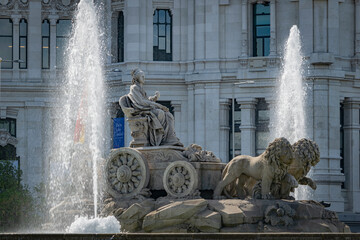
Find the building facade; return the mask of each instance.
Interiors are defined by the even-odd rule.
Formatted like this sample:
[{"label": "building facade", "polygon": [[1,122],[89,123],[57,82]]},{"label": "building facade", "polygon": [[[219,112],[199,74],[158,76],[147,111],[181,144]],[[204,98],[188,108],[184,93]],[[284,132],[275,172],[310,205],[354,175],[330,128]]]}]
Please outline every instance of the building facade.
[{"label": "building facade", "polygon": [[[130,70],[139,66],[146,74],[145,90],[152,95],[157,89],[161,94],[160,100],[172,108],[177,135],[185,146],[195,143],[213,152],[225,163],[238,154],[253,155],[261,153],[270,141],[269,134],[275,102],[275,85],[281,71],[281,58],[290,29],[294,24],[300,28],[303,45],[302,50],[308,66],[304,71],[308,92],[306,105],[309,135],[320,146],[321,160],[314,170],[313,176],[318,186],[314,196],[315,200],[331,202],[331,209],[339,212],[360,213],[360,122],[360,0],[271,0],[267,1],[247,0],[107,0],[102,2],[102,19],[108,53],[106,59],[107,104],[109,115],[107,119],[107,152],[113,145],[114,119],[123,117],[118,102],[119,97],[127,93],[131,84]],[[25,183],[34,186],[45,180],[49,161],[46,157],[50,144],[54,108],[58,104],[54,96],[63,77],[63,53],[71,28],[71,21],[78,2],[71,0],[1,0],[0,5],[0,48],[1,66],[0,133],[8,139],[0,144],[3,159],[7,151],[19,156]],[[129,128],[125,125],[124,143],[126,147],[131,139]]]}]

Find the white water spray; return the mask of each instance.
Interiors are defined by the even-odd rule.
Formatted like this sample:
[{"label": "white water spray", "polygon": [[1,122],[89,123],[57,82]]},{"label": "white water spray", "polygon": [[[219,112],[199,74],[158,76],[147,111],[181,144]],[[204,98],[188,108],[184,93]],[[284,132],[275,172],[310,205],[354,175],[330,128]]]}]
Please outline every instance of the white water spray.
[{"label": "white water spray", "polygon": [[[291,144],[301,139],[307,137],[305,104],[306,94],[305,88],[303,81],[303,72],[304,66],[303,57],[301,51],[300,31],[295,24],[290,30],[290,34],[285,46],[285,52],[283,62],[282,73],[278,83],[277,96],[276,102],[274,127],[271,136],[287,138]],[[301,186],[301,184],[295,193],[295,199],[309,199],[309,191],[307,186]]]},{"label": "white water spray", "polygon": [[52,205],[52,214],[59,221],[63,221],[62,226],[69,226],[75,216],[68,216],[67,208],[72,214],[81,215],[93,215],[96,219],[98,210],[98,172],[97,165],[103,154],[105,103],[104,75],[102,65],[100,31],[99,27],[98,14],[92,0],[81,0],[74,20],[73,27],[66,54],[66,67],[65,76],[62,86],[58,109],[55,121],[53,142],[50,157],[50,175],[49,200]]}]

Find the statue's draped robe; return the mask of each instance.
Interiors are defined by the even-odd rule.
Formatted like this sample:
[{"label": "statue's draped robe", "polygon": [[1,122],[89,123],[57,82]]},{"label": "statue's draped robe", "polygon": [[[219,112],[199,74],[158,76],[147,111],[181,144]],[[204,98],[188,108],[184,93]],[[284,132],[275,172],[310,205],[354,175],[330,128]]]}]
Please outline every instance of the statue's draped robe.
[{"label": "statue's draped robe", "polygon": [[122,106],[124,112],[129,118],[129,109],[132,109],[131,116],[143,116],[147,118],[149,129],[149,142],[151,146],[167,145],[178,146],[183,146],[175,134],[174,127],[174,120],[173,116],[170,112],[166,112],[158,108],[155,103],[149,100],[146,93],[142,87],[134,83],[130,88],[130,93],[126,97],[126,107]]}]

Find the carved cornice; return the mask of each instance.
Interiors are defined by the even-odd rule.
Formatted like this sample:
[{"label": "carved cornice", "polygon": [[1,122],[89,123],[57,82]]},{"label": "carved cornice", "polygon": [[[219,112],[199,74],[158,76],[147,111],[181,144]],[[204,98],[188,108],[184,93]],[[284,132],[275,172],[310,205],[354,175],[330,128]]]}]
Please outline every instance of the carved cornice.
[{"label": "carved cornice", "polygon": [[4,147],[5,146],[8,144],[10,144],[14,146],[16,146],[18,142],[16,138],[12,136],[11,135],[8,131],[4,129],[0,129],[0,146]]}]

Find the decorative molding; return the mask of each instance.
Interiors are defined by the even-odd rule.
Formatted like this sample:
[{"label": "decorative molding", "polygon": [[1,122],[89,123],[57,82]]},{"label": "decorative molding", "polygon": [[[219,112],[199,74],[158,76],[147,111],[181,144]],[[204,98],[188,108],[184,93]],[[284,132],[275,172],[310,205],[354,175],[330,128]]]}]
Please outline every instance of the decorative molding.
[{"label": "decorative molding", "polygon": [[0,0],[0,11],[5,10],[13,10],[16,2],[16,0]]},{"label": "decorative molding", "polygon": [[154,13],[156,9],[169,9],[171,13],[172,16],[174,12],[174,4],[173,0],[168,1],[162,0],[153,0],[153,13]]},{"label": "decorative molding", "polygon": [[61,11],[72,11],[76,10],[77,5],[79,1],[80,0],[60,0],[56,1],[56,9],[57,9]]},{"label": "decorative molding", "polygon": [[124,0],[112,0],[111,3],[111,7],[113,12],[122,11],[123,11],[125,7],[125,3]]},{"label": "decorative molding", "polygon": [[0,146],[4,147],[5,146],[8,144],[10,144],[14,146],[16,146],[18,142],[16,138],[12,136],[11,135],[8,131],[4,129],[0,129]]}]

